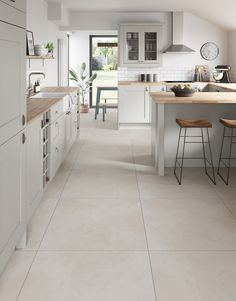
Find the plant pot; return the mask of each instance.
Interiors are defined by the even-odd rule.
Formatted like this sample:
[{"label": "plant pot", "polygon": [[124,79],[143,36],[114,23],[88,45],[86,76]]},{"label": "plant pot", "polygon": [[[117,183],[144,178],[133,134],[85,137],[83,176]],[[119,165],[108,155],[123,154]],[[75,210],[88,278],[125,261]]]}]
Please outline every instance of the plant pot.
[{"label": "plant pot", "polygon": [[80,113],[88,113],[89,112],[89,108],[88,104],[81,104],[80,107]]}]

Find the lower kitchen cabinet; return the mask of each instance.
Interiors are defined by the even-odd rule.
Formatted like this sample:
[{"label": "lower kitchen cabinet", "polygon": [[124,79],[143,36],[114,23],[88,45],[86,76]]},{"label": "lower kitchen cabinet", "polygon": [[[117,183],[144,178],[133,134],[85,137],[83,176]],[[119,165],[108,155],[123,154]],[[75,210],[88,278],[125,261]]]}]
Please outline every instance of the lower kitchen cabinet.
[{"label": "lower kitchen cabinet", "polygon": [[26,137],[25,132],[21,132],[0,146],[0,223],[0,273],[24,232],[26,223],[26,177]]},{"label": "lower kitchen cabinet", "polygon": [[141,124],[150,123],[150,107],[149,86],[120,86],[118,89],[119,96],[118,115],[118,120],[119,124]]},{"label": "lower kitchen cabinet", "polygon": [[27,183],[30,183],[30,185],[27,185],[27,216],[30,218],[33,212],[38,205],[40,201],[43,191],[43,182],[42,184],[43,176],[43,140],[42,121],[41,117],[28,124],[27,129],[26,157],[27,177]]},{"label": "lower kitchen cabinet", "polygon": [[51,178],[52,179],[56,173],[64,158],[65,151],[66,145],[66,119],[65,114],[63,114],[50,125],[51,129],[50,128],[51,133],[50,137],[51,145],[51,150],[50,154],[51,158],[50,162],[51,162],[50,166],[50,170]]}]

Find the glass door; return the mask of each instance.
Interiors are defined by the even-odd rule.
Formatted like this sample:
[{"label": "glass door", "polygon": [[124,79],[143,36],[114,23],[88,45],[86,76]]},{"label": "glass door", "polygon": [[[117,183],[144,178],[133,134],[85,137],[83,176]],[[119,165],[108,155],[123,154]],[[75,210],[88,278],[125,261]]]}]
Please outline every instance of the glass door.
[{"label": "glass door", "polygon": [[117,103],[117,90],[116,90],[118,83],[118,75],[117,71],[118,65],[118,37],[111,35],[90,35],[90,75],[96,73],[97,77],[92,84],[92,88],[90,92],[90,107],[95,107],[98,93],[98,87],[103,88],[105,87],[114,88],[114,90],[110,90],[102,89],[100,97],[100,103],[107,102],[109,108],[109,104]]},{"label": "glass door", "polygon": [[158,41],[157,32],[144,32],[144,58],[145,62],[148,62],[153,63],[153,62],[158,60]]},{"label": "glass door", "polygon": [[135,63],[139,62],[140,52],[139,46],[140,42],[140,37],[139,32],[127,31],[125,33],[126,43],[125,48],[125,52],[126,62],[129,63]]}]

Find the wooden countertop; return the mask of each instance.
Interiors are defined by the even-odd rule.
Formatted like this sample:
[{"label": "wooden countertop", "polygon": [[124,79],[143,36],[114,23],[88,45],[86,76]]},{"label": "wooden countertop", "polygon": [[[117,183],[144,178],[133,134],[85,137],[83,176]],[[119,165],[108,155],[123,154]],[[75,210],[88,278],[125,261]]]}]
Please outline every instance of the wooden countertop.
[{"label": "wooden countertop", "polygon": [[27,123],[29,123],[50,109],[51,107],[52,106],[58,102],[61,101],[61,98],[46,98],[48,99],[42,98],[28,98],[27,101]]},{"label": "wooden countertop", "polygon": [[78,87],[58,87],[54,86],[56,87],[43,87],[41,90],[41,92],[50,92],[61,93],[65,92],[63,93],[69,93],[67,94],[78,91]]},{"label": "wooden countertop", "polygon": [[159,104],[223,104],[227,103],[232,104],[236,104],[236,91],[234,92],[197,92],[191,97],[175,97],[174,93],[172,92],[156,92],[150,93],[150,95],[155,102]]},{"label": "wooden countertop", "polygon": [[[150,86],[163,85],[167,85],[171,86],[181,83],[179,82],[167,82],[163,81],[157,82],[150,82],[132,81],[118,81],[118,86]],[[211,84],[211,82],[184,82],[184,84],[190,84],[194,85],[195,84],[204,86],[208,84]]]},{"label": "wooden countertop", "polygon": [[[62,98],[28,98],[27,101],[27,123],[29,123],[50,109],[53,105],[62,100]],[[45,87],[41,89],[41,92],[48,92],[63,93],[63,92],[68,94],[79,90],[78,89],[77,87]]]}]

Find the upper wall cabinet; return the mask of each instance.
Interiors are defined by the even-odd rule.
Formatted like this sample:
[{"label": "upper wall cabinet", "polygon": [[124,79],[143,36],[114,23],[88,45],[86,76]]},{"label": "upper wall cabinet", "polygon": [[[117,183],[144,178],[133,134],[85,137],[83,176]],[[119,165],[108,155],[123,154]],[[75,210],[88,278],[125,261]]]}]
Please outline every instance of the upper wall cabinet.
[{"label": "upper wall cabinet", "polygon": [[26,0],[0,0],[1,1],[15,8],[24,12],[26,12]]},{"label": "upper wall cabinet", "polygon": [[121,24],[119,28],[119,65],[122,67],[140,67],[161,66],[161,58],[159,54],[162,46],[162,24],[156,24]]}]

